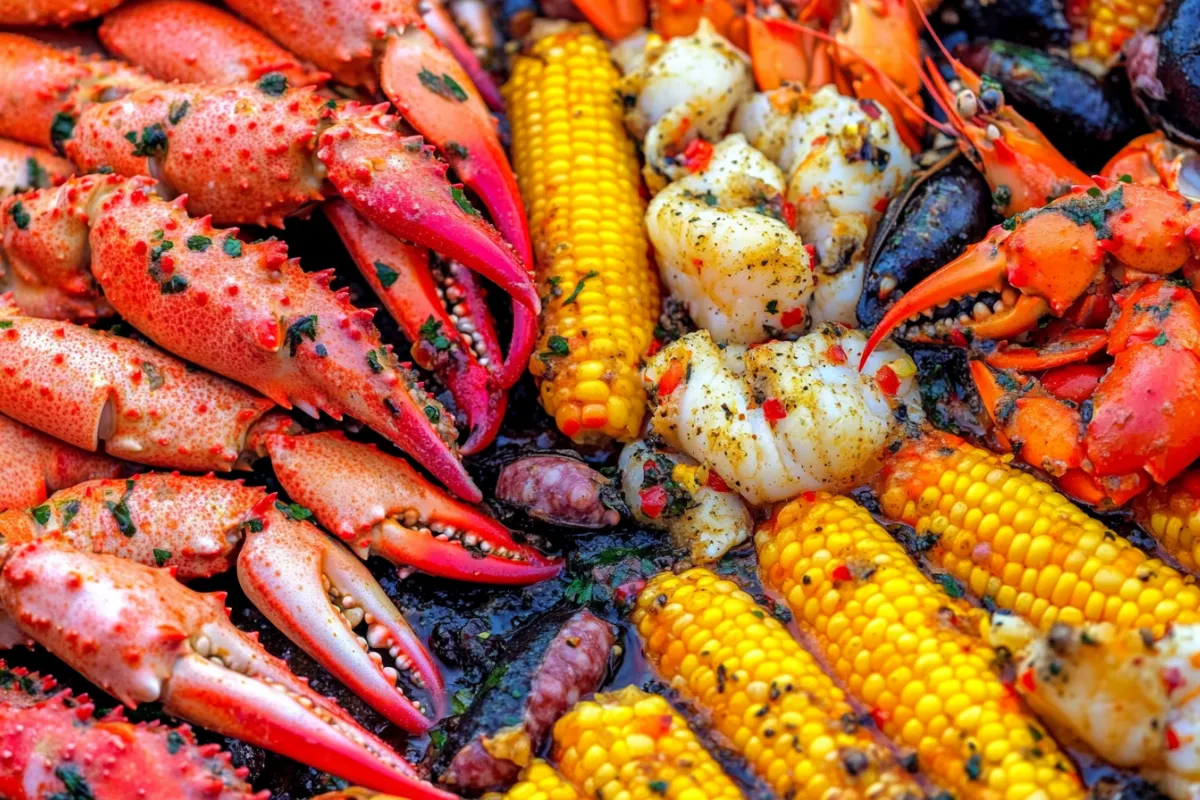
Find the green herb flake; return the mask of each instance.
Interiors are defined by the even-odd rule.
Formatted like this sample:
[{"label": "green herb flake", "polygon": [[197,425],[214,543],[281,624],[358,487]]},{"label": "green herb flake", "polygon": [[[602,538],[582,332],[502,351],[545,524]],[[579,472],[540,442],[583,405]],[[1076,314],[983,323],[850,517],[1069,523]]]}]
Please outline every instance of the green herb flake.
[{"label": "green herb flake", "polygon": [[1134,180],[1130,174],[1123,174],[1118,177],[1118,179],[1121,183],[1132,184]]},{"label": "green herb flake", "polygon": [[262,520],[257,518],[251,518],[244,523],[244,527],[252,533],[257,533],[262,531],[264,527]]},{"label": "green herb flake", "polygon": [[154,548],[153,551],[154,558],[157,566],[161,567],[165,565],[172,555],[171,551],[162,549]]},{"label": "green herb flake", "polygon": [[982,758],[979,753],[975,753],[970,756],[965,765],[965,769],[968,779],[972,781],[978,781],[982,773]]},{"label": "green herb flake", "polygon": [[46,188],[52,183],[49,175],[37,159],[33,157],[28,157],[26,163],[29,188]]},{"label": "green herb flake", "polygon": [[181,102],[172,102],[169,107],[168,120],[172,125],[176,125],[186,116],[190,109],[190,101],[186,99]]},{"label": "green herb flake", "polygon": [[769,314],[773,314],[777,313],[778,309],[778,301],[773,299],[766,303],[766,310]]},{"label": "green herb flake", "polygon": [[1089,197],[1096,198],[1100,197],[1101,193],[1100,189],[1096,187],[1091,187],[1087,189],[1087,193]]},{"label": "green herb flake", "polygon": [[31,221],[31,216],[26,209],[21,201],[14,203],[10,209],[10,215],[19,229],[26,230]]},{"label": "green herb flake", "polygon": [[468,158],[468,149],[464,146],[456,142],[452,141],[447,143],[445,148],[447,152],[456,157],[461,158]]},{"label": "green herb flake", "polygon": [[442,322],[430,315],[419,330],[420,339],[428,343],[438,351],[444,351],[449,350],[452,345],[452,341],[442,333]]},{"label": "green herb flake", "polygon": [[425,415],[430,423],[435,425],[439,423],[441,419],[441,412],[435,405],[426,405],[423,410]]},{"label": "green herb flake", "polygon": [[1163,346],[1167,344],[1169,340],[1165,331],[1158,334],[1154,340],[1152,340],[1152,344],[1159,347]]},{"label": "green herb flake", "polygon": [[286,76],[280,72],[271,72],[264,75],[258,82],[258,88],[264,93],[273,96],[281,96],[288,89],[288,82]]},{"label": "green herb flake", "polygon": [[225,254],[233,258],[240,257],[243,253],[243,246],[241,241],[231,236],[223,240],[222,248]]},{"label": "green herb flake", "polygon": [[30,512],[36,521],[41,526],[45,526],[49,521],[51,514],[51,509],[48,504],[44,504],[34,508]]},{"label": "green herb flake", "polygon": [[59,505],[60,519],[60,527],[63,529],[67,528],[80,511],[81,505],[79,500],[71,500]]},{"label": "green herb flake", "polygon": [[371,350],[367,352],[366,360],[372,372],[377,374],[382,372],[384,368],[375,350]]},{"label": "green herb flake", "polygon": [[376,261],[374,264],[376,275],[383,288],[388,289],[396,282],[399,277],[399,273],[388,265],[380,261]]},{"label": "green herb flake", "polygon": [[[291,503],[285,504],[280,501],[276,501],[275,507],[289,518],[295,521],[307,521],[312,518],[313,512],[307,508],[297,503]],[[259,524],[261,530],[261,521]],[[251,522],[257,521],[253,519]]]},{"label": "green herb flake", "polygon": [[961,585],[953,576],[943,573],[934,576],[936,581],[940,584],[946,593],[952,598],[961,598],[965,595]]},{"label": "green herb flake", "polygon": [[54,769],[54,774],[62,783],[65,790],[48,796],[46,800],[96,800],[94,793],[86,780],[79,772],[77,767],[72,764],[63,764]]},{"label": "green herb flake", "polygon": [[565,306],[575,302],[582,291],[586,281],[599,276],[599,271],[591,270],[582,277],[576,284],[571,294],[563,301],[562,305]]},{"label": "green herb flake", "polygon": [[591,601],[593,594],[593,583],[590,577],[581,575],[573,578],[564,591],[565,598],[573,602],[582,605],[586,605]]},{"label": "green herb flake", "polygon": [[472,216],[479,216],[479,212],[473,206],[460,187],[451,185],[451,196],[454,201],[462,211]]},{"label": "green herb flake", "polygon": [[160,157],[166,154],[168,146],[168,141],[165,129],[161,123],[155,123],[143,129],[140,142],[136,142],[132,155],[136,157]]},{"label": "green herb flake", "polygon": [[183,736],[179,732],[172,730],[167,734],[167,744],[168,754],[174,755],[182,748],[185,743]]},{"label": "green herb flake", "polygon": [[468,99],[468,95],[458,83],[449,75],[444,73],[440,76],[423,67],[418,74],[418,78],[422,86],[441,97],[459,102],[464,102]]},{"label": "green herb flake", "polygon": [[105,505],[115,518],[119,530],[125,537],[133,537],[137,531],[131,519],[131,513],[127,503],[135,483],[131,480],[126,480],[126,492],[121,497],[118,502],[106,501]]},{"label": "green herb flake", "polygon": [[13,328],[13,322],[10,320],[0,320],[0,330],[5,330]]},{"label": "green herb flake", "polygon": [[65,155],[64,148],[65,143],[72,139],[77,119],[65,112],[59,112],[53,117],[50,133],[51,142],[57,152],[61,155]]},{"label": "green herb flake", "polygon": [[668,781],[664,780],[656,780],[648,782],[648,787],[652,793],[660,795],[665,795],[669,785]]},{"label": "green herb flake", "polygon": [[186,241],[186,246],[190,251],[199,252],[205,252],[212,245],[212,238],[201,235],[192,235]]},{"label": "green herb flake", "polygon": [[461,688],[452,694],[451,703],[451,709],[453,714],[458,715],[465,713],[470,706],[473,699],[473,694],[469,689]]},{"label": "green herb flake", "polygon": [[434,750],[439,751],[443,749],[447,741],[447,735],[445,731],[438,729],[434,729],[429,732],[431,746]]},{"label": "green herb flake", "polygon": [[570,354],[570,349],[568,340],[564,337],[559,335],[551,335],[547,341],[547,347],[550,353],[556,356],[566,356]]},{"label": "green herb flake", "polygon": [[160,283],[160,293],[166,295],[183,293],[189,286],[188,280],[179,275],[174,275],[167,280]]},{"label": "green herb flake", "polygon": [[285,343],[288,347],[290,356],[295,357],[299,346],[305,338],[315,342],[318,331],[317,327],[318,321],[318,315],[308,315],[295,320],[288,328],[285,335]]}]

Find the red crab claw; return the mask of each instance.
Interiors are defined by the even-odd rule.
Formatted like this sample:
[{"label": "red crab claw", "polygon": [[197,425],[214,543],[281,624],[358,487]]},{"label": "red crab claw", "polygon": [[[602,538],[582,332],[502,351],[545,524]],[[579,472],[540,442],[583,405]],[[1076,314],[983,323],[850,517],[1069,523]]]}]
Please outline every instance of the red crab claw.
[{"label": "red crab claw", "polygon": [[501,361],[500,351],[487,303],[469,271],[451,262],[448,274],[440,269],[436,277],[431,271],[429,250],[403,242],[364,219],[343,201],[332,201],[323,207],[362,274],[394,320],[401,326],[412,345],[412,356],[420,366],[436,373],[452,392],[457,408],[466,415],[470,435],[460,448],[463,455],[478,452],[490,444],[498,432],[507,404],[507,394],[490,389],[488,367]]},{"label": "red crab claw", "polygon": [[223,735],[232,736],[357,783],[422,800],[452,800],[453,796],[418,780],[411,765],[353,719],[333,701],[315,692],[276,658],[229,622],[220,594],[198,595],[162,571],[109,555],[83,553],[58,540],[44,539],[12,548],[0,573],[0,601],[21,629],[86,677],[130,707],[161,700],[165,711]]},{"label": "red crab claw", "polygon": [[[414,632],[362,562],[308,523],[291,519],[288,514],[272,508],[273,495],[257,516],[262,530],[250,533],[238,560],[238,579],[248,598],[286,635],[387,718],[411,732],[422,733],[433,724],[397,684],[398,669],[383,666],[383,656],[394,648],[396,665],[415,672],[416,682],[430,689],[439,716],[444,710],[444,688],[440,672]],[[365,624],[365,638],[354,629]]]},{"label": "red crab claw", "polygon": [[215,229],[209,219],[190,218],[184,210],[186,196],[167,203],[152,194],[153,181],[143,178],[128,179],[100,201],[92,217],[90,236],[92,271],[112,305],[134,327],[169,350],[201,366],[255,388],[285,407],[298,406],[311,415],[323,410],[338,420],[347,413],[409,452],[457,494],[474,501],[482,497],[455,452],[456,431],[451,416],[421,388],[415,376],[397,362],[372,323],[373,311],[354,308],[346,291],[331,291],[332,271],[305,273],[280,241],[243,244],[232,229]]},{"label": "red crab claw", "polygon": [[456,60],[466,72],[489,108],[498,113],[503,112],[504,104],[499,88],[488,71],[483,66],[441,0],[423,0],[418,4],[423,19],[428,28],[453,55]]},{"label": "red crab claw", "polygon": [[[326,166],[328,179],[358,212],[396,237],[427,247],[484,275],[535,313],[541,308],[536,289],[525,265],[529,263],[484,220],[459,188],[446,182],[447,164],[435,157],[432,147],[426,147],[420,137],[403,137],[395,131],[395,118],[386,113],[386,105],[365,108],[351,102],[334,113],[333,124],[320,135],[318,157]],[[468,152],[474,139],[464,135]],[[469,134],[470,130],[457,130],[457,135]],[[482,147],[474,157],[487,154]]]},{"label": "red crab claw", "polygon": [[369,445],[354,442],[335,432],[303,436],[267,435],[265,443],[277,476],[289,495],[312,511],[321,524],[349,543],[361,558],[376,554],[400,566],[410,567],[441,577],[492,584],[526,585],[550,578],[562,571],[562,561],[544,556],[533,548],[516,542],[504,526],[464,504],[454,501],[419,476],[408,464]]},{"label": "red crab claw", "polygon": [[521,262],[528,267],[532,265],[532,246],[523,204],[517,183],[497,134],[495,123],[478,95],[478,91],[451,53],[440,45],[426,28],[415,25],[389,38],[379,67],[383,91],[415,129],[436,145],[465,184],[476,192],[490,211],[497,228],[515,250]]},{"label": "red crab claw", "polygon": [[52,438],[0,415],[0,452],[4,453],[4,459],[0,463],[0,511],[9,508],[32,508],[43,502],[49,493],[93,478],[114,477],[120,474],[124,468],[121,462],[101,454],[90,453]]}]

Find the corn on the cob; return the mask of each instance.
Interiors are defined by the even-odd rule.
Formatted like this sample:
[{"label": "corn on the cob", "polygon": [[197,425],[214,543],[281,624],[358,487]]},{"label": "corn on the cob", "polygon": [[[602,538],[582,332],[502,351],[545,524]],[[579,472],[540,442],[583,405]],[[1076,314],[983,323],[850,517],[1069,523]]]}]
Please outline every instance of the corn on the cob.
[{"label": "corn on the cob", "polygon": [[751,768],[781,797],[852,800],[921,796],[913,782],[855,721],[856,717],[843,694],[778,620],[734,584],[698,567],[680,575],[665,573],[654,577],[640,593],[632,619],[642,638],[646,658],[661,676],[711,716],[714,727],[746,760]]},{"label": "corn on the cob", "polygon": [[618,691],[596,695],[593,701],[580,702],[555,724],[553,758],[563,774],[582,790],[583,796],[609,800],[648,800],[659,797],[681,800],[741,800],[743,794],[699,741],[683,719],[663,697],[645,692],[634,686],[628,686]]},{"label": "corn on the cob", "polygon": [[519,781],[504,793],[491,793],[484,795],[483,800],[584,800],[584,796],[567,779],[544,760],[535,759],[522,771]]},{"label": "corn on the cob", "polygon": [[882,730],[904,748],[914,749],[925,774],[961,799],[1003,800],[1083,798],[1086,794],[1071,764],[1033,718],[1023,712],[1016,697],[994,670],[996,653],[979,638],[983,615],[950,596],[920,571],[897,542],[854,500],[823,493],[809,493],[781,508],[775,518],[758,530],[755,538],[764,585],[781,593],[804,627],[811,631],[838,678],[866,705]]},{"label": "corn on the cob", "polygon": [[1070,49],[1072,57],[1078,62],[1084,63],[1091,62],[1099,66],[1106,66],[1117,56],[1126,40],[1139,31],[1154,28],[1164,0],[1070,0],[1067,4],[1067,15],[1077,32]]},{"label": "corn on the cob", "polygon": [[624,130],[623,111],[616,88],[619,77],[603,43],[583,26],[538,40],[528,55],[518,56],[505,91],[511,120],[513,161],[527,209],[544,303],[542,336],[529,368],[539,382],[541,402],[563,432],[580,443],[612,437],[627,441],[637,437],[647,400],[638,372],[641,358],[650,345],[659,312],[659,285],[649,260],[635,146]]},{"label": "corn on the cob", "polygon": [[1009,460],[947,437],[910,442],[890,457],[874,482],[884,516],[912,525],[918,533],[938,535],[927,554],[933,563],[967,586],[973,594],[1022,615],[1045,630],[1055,622],[1109,621],[1123,628],[1144,627],[1161,636],[1167,624],[1200,620],[1200,591],[1192,578],[1147,555],[1089,516],[1046,483],[1010,466]]},{"label": "corn on the cob", "polygon": [[1192,472],[1164,486],[1158,486],[1138,497],[1134,505],[1137,520],[1183,568],[1194,573],[1200,568],[1200,473]]}]

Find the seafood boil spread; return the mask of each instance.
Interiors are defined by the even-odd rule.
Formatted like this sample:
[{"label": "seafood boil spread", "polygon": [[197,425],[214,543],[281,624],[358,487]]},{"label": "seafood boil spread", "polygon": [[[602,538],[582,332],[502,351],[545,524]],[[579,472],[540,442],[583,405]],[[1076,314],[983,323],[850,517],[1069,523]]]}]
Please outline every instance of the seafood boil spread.
[{"label": "seafood boil spread", "polygon": [[0,0],[0,800],[454,800],[1200,800],[1200,0]]}]

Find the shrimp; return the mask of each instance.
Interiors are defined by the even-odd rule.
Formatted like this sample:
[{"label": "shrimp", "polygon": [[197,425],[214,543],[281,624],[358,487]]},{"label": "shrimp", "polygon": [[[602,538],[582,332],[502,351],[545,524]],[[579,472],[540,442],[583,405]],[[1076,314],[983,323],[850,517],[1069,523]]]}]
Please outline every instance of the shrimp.
[{"label": "shrimp", "polygon": [[772,91],[753,95],[738,108],[732,120],[732,130],[744,133],[749,143],[777,164],[787,176],[786,199],[795,206],[795,228],[804,241],[813,245],[817,256],[816,281],[810,314],[814,323],[829,321],[856,325],[855,307],[861,290],[870,240],[889,200],[914,170],[914,163],[888,111],[869,99],[856,100],[842,95],[830,84],[814,92],[786,85]]},{"label": "shrimp", "polygon": [[625,75],[618,87],[626,106],[625,123],[631,134],[643,142],[645,182],[652,192],[659,191],[670,181],[688,174],[689,166],[697,160],[693,152],[708,153],[707,144],[721,139],[738,104],[754,90],[749,58],[717,33],[710,22],[703,20],[694,34],[664,42],[658,37],[649,37],[643,57],[635,70]]},{"label": "shrimp", "polygon": [[1079,738],[1104,759],[1116,765],[1135,769],[1174,800],[1196,800],[1200,795],[1200,680],[1200,624],[1171,625],[1157,642],[1142,630],[1120,630],[1110,623],[1089,624],[1078,629],[1059,622],[1044,635],[1021,617],[995,614],[989,636],[994,646],[1004,646],[1015,655],[1017,670],[1016,688],[1034,710],[1058,733]]},{"label": "shrimp", "polygon": [[674,297],[685,305],[693,320],[719,341],[749,344],[804,331],[813,279],[809,256],[802,242],[787,224],[783,196],[785,185],[781,169],[748,144],[742,135],[734,134],[717,145],[707,168],[675,181],[653,198],[645,214],[647,234],[654,247],[660,274]]},{"label": "shrimp", "polygon": [[665,347],[648,361],[643,377],[655,407],[648,428],[667,444],[714,470],[749,502],[756,505],[785,500],[807,490],[841,491],[859,484],[879,466],[881,452],[903,435],[923,419],[913,361],[894,344],[872,354],[860,373],[857,366],[867,340],[864,334],[833,324],[826,324],[794,342],[778,341],[748,349],[736,346],[718,347],[706,330],[691,333]]},{"label": "shrimp", "polygon": [[753,526],[752,515],[740,496],[729,488],[715,471],[701,465],[686,455],[639,440],[626,444],[619,457],[624,500],[640,524],[668,531],[678,546],[689,548],[692,561],[697,564],[716,562],[730,549],[748,540]]}]

